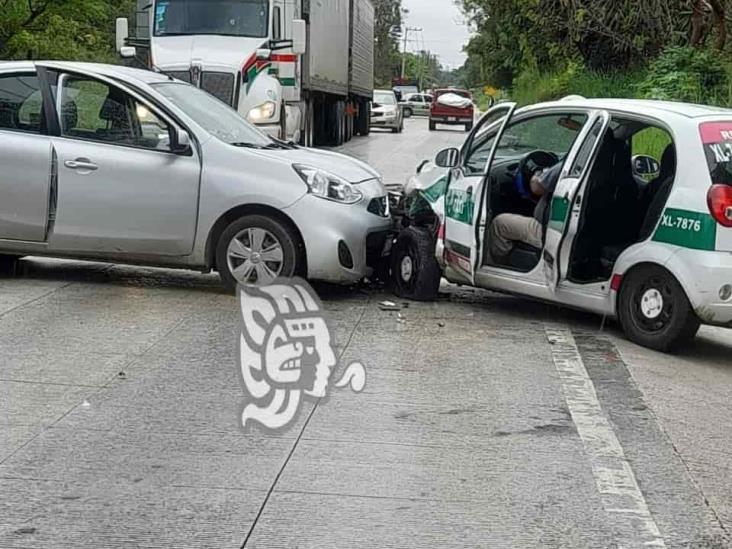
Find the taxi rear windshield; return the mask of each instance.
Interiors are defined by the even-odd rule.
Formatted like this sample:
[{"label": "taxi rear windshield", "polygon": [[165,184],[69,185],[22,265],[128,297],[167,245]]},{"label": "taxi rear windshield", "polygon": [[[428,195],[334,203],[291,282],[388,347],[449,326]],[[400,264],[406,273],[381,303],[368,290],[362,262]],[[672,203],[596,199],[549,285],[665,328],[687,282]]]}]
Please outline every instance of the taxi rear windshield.
[{"label": "taxi rear windshield", "polygon": [[712,184],[721,184],[732,185],[732,121],[727,122],[716,122],[704,123],[700,125],[701,138],[703,143]]}]

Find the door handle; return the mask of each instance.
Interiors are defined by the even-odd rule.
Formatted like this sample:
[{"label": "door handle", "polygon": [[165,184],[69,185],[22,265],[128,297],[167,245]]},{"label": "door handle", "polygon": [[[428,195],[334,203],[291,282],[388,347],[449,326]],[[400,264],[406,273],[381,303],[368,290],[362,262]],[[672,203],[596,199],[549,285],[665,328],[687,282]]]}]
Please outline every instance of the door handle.
[{"label": "door handle", "polygon": [[472,186],[467,188],[466,193],[469,197],[470,196],[473,194],[473,188]]},{"label": "door handle", "polygon": [[64,162],[65,166],[70,169],[83,170],[93,171],[98,169],[97,165],[87,159],[83,158],[79,158],[75,160],[68,160]]}]

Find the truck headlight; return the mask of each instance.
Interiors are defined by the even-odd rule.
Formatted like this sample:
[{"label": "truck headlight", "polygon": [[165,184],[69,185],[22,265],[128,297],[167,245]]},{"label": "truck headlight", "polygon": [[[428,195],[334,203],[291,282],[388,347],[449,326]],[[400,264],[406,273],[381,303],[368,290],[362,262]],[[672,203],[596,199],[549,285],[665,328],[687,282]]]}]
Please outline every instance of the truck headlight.
[{"label": "truck headlight", "polygon": [[271,119],[275,115],[276,109],[276,105],[273,101],[268,101],[260,105],[251,109],[247,115],[247,117],[251,122],[255,123]]},{"label": "truck headlight", "polygon": [[354,204],[360,201],[363,197],[362,193],[352,184],[335,175],[315,167],[296,164],[292,167],[307,185],[310,193],[318,197],[346,204]]}]

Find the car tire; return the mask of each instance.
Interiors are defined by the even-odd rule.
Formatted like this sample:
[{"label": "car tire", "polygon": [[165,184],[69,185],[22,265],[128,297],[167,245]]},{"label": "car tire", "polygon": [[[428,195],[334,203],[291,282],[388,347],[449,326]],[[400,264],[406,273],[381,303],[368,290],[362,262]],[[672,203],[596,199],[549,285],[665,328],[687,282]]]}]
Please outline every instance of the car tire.
[{"label": "car tire", "polygon": [[438,294],[442,273],[435,257],[435,240],[428,230],[420,227],[410,226],[403,230],[399,235],[392,251],[392,275],[394,282],[394,293],[400,297],[416,301],[432,301],[436,299]]},{"label": "car tire", "polygon": [[410,118],[413,116],[413,112],[410,108],[406,108],[403,110],[403,114],[404,118]]},{"label": "car tire", "polygon": [[399,128],[397,127],[393,127],[395,128],[391,128],[391,132],[394,133],[399,133]]},{"label": "car tire", "polygon": [[[216,249],[216,265],[223,284],[227,289],[232,290],[239,284],[246,284],[258,286],[269,284],[279,277],[291,277],[298,273],[302,262],[297,239],[285,224],[269,216],[254,214],[241,217],[228,225],[219,238]],[[246,272],[236,270],[243,266],[249,260],[250,264]],[[262,257],[266,251],[273,260],[269,261]],[[237,250],[238,246],[233,243],[236,239],[242,247]]]},{"label": "car tire", "polygon": [[633,270],[625,276],[618,298],[618,319],[628,339],[640,345],[663,352],[668,352],[678,349],[693,339],[700,328],[700,321],[693,309],[686,294],[680,284],[670,272],[658,265],[643,265]]},{"label": "car tire", "polygon": [[466,124],[465,129],[466,132],[468,132],[472,131],[473,127],[473,123],[468,123],[470,124]]},{"label": "car tire", "polygon": [[0,274],[11,275],[15,272],[17,262],[20,258],[20,256],[0,254]]},{"label": "car tire", "polygon": [[430,121],[429,124],[429,131],[435,131],[436,129],[436,123],[432,121]]}]

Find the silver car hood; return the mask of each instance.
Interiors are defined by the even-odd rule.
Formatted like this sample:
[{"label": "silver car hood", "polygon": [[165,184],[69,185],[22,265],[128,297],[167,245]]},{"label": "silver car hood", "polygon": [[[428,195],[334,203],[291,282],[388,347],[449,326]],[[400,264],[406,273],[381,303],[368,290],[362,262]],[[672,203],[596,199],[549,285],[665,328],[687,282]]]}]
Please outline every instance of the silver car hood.
[{"label": "silver car hood", "polygon": [[302,164],[322,169],[342,178],[351,183],[358,183],[375,179],[381,179],[380,173],[367,164],[349,156],[329,151],[305,148],[298,148],[294,149],[256,150],[256,154],[265,156],[269,159],[291,164]]}]

